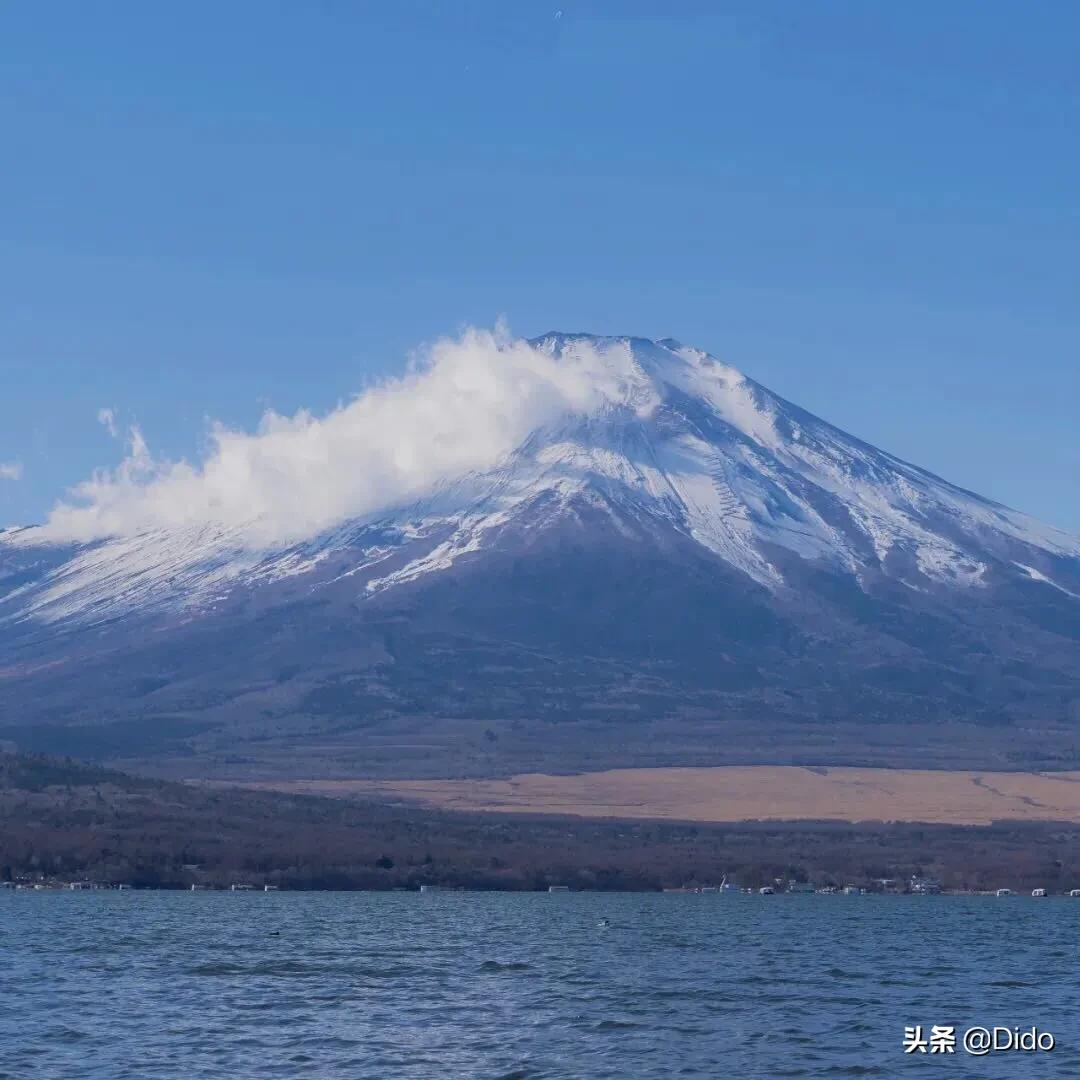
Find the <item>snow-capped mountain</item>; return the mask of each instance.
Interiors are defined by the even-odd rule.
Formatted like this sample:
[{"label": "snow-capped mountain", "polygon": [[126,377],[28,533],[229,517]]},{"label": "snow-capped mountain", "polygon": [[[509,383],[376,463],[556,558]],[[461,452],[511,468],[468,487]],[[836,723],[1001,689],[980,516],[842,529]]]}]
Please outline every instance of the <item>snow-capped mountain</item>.
[{"label": "snow-capped mountain", "polygon": [[[204,756],[277,732],[283,746],[331,723],[352,734],[412,724],[454,732],[481,725],[622,716],[626,727],[649,716],[661,760],[758,758],[722,737],[724,723],[803,729],[781,756],[810,756],[829,732],[868,721],[889,746],[903,746],[903,724],[931,724],[937,744],[946,728],[974,747],[1018,725],[1043,733],[1045,757],[1070,753],[1080,678],[1080,539],[973,494],[844,433],[697,349],[671,341],[550,334],[530,344],[564,364],[584,351],[601,358],[611,387],[590,410],[569,412],[538,428],[492,467],[444,479],[418,499],[349,520],[300,543],[254,548],[244,528],[207,522],[59,545],[41,528],[0,532],[0,688],[23,716],[57,722],[183,717],[181,739]],[[547,760],[517,727],[523,749],[506,760]],[[208,642],[225,643],[226,665]],[[847,747],[846,758],[876,757]]]}]

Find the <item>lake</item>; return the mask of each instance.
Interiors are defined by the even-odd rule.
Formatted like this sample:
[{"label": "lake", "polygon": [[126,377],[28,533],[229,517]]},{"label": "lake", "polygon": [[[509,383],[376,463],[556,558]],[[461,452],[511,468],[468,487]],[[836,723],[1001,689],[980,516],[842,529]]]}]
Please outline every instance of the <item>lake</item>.
[{"label": "lake", "polygon": [[[1080,1076],[1080,988],[1076,968],[1080,899],[675,894],[0,892],[0,1077],[347,1077],[368,1078],[717,1077],[970,1076]],[[904,1028],[954,1025],[958,1039],[970,1025],[1050,1031],[1057,1042],[1053,1052],[999,1052],[986,1055],[903,1053]]]}]

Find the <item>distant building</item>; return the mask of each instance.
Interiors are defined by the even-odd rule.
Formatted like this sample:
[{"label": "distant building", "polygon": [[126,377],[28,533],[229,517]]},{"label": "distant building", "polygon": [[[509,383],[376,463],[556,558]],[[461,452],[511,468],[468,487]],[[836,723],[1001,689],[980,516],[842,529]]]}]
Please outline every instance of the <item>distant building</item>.
[{"label": "distant building", "polygon": [[940,882],[933,879],[913,876],[910,881],[909,887],[911,892],[916,894],[927,895],[939,894],[942,889]]}]

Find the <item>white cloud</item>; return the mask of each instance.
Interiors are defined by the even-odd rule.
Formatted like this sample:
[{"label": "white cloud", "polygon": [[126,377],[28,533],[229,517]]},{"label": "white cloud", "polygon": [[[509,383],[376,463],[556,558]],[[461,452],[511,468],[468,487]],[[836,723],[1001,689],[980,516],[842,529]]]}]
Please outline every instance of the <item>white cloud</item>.
[{"label": "white cloud", "polygon": [[4,463],[0,462],[0,480],[9,480],[16,481],[21,479],[23,474],[23,467],[21,463],[17,462]]},{"label": "white cloud", "polygon": [[321,417],[303,410],[290,417],[268,411],[253,434],[214,424],[208,454],[198,463],[155,460],[138,428],[130,429],[128,455],[116,470],[98,472],[71,491],[72,500],[56,505],[41,533],[43,539],[77,541],[207,524],[235,531],[241,542],[255,549],[304,540],[350,518],[368,516],[423,495],[442,480],[491,467],[522,442],[533,429],[569,413],[590,411],[611,399],[626,400],[627,381],[634,379],[625,351],[609,350],[602,355],[584,346],[560,360],[504,333],[470,330],[457,340],[443,340],[428,348],[405,376],[384,381]]},{"label": "white cloud", "polygon": [[104,426],[110,435],[115,438],[118,437],[118,433],[115,410],[111,408],[100,408],[97,415],[98,422]]}]

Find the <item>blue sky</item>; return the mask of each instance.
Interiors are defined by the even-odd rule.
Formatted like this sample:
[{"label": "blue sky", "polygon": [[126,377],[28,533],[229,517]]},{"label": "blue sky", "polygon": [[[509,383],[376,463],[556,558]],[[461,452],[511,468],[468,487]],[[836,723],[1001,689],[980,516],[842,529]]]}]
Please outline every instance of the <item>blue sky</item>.
[{"label": "blue sky", "polygon": [[0,462],[20,466],[21,479],[0,479],[0,522],[39,521],[66,488],[123,455],[96,415],[111,407],[122,425],[138,421],[155,453],[198,458],[210,418],[251,428],[264,408],[325,410],[382,374],[397,372],[418,343],[502,316],[523,336],[554,328],[673,337],[707,348],[789,398],[860,436],[989,496],[1080,531],[1080,180],[1079,6],[1069,3],[720,3],[316,3],[257,2],[94,5],[45,1],[0,6],[0,114],[5,146],[0,196]]}]

